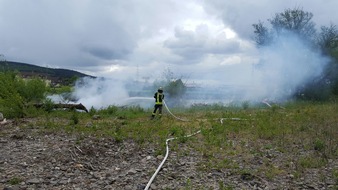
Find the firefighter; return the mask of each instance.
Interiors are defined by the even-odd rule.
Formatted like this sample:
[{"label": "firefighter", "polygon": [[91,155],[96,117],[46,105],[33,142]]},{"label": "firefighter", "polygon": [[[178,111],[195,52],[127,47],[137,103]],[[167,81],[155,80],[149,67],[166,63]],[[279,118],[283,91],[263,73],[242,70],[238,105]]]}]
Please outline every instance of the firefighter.
[{"label": "firefighter", "polygon": [[155,94],[154,93],[155,103],[154,110],[152,114],[151,119],[154,119],[157,109],[159,112],[159,117],[163,116],[162,115],[162,109],[164,98],[163,89],[161,86]]}]

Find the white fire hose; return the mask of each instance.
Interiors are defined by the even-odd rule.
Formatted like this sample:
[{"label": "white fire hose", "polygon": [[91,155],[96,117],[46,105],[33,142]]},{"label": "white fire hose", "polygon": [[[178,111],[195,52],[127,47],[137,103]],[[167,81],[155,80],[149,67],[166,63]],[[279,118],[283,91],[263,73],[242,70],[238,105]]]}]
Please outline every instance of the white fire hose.
[{"label": "white fire hose", "polygon": [[[150,187],[153,181],[157,175],[158,173],[161,169],[167,159],[169,155],[169,141],[171,141],[179,138],[177,137],[174,137],[166,139],[166,153],[164,158],[149,181],[144,189],[144,190],[148,190]],[[172,115],[175,119],[187,122],[191,121],[190,120],[186,119],[183,119],[176,116],[170,111],[165,101],[163,101],[164,105],[171,116]],[[244,119],[236,118],[220,118],[221,125],[222,123],[223,125],[223,120],[227,120],[240,121]],[[192,134],[184,136],[184,138],[186,138],[191,137],[200,133],[201,131],[202,130],[198,130],[198,131]],[[270,106],[272,106],[265,101],[261,101],[266,104],[270,107]]]},{"label": "white fire hose", "polygon": [[166,108],[170,115],[171,115],[175,118],[179,120],[189,122],[190,120],[180,118],[174,115],[169,109],[167,105],[163,99],[163,102]]},{"label": "white fire hose", "polygon": [[[170,138],[166,139],[166,154],[164,158],[153,175],[146,186],[144,190],[148,190],[150,186],[160,170],[167,159],[169,154],[169,141],[171,141],[176,139],[179,137],[172,137],[174,138]],[[180,118],[171,113],[171,112],[165,102],[164,100],[163,102],[168,112],[175,118],[182,121],[186,121],[187,122],[191,120],[189,120]],[[184,138],[187,138],[195,135],[201,132],[201,130],[198,131],[192,134],[184,136]]]},{"label": "white fire hose", "polygon": [[[160,170],[167,159],[169,154],[169,145],[168,147],[169,141],[177,139],[179,137],[174,137],[176,138],[172,138],[166,139],[166,154],[164,158],[153,175],[149,181],[147,185],[144,190],[148,190],[150,186]],[[184,136],[185,138],[190,137],[195,135],[201,132],[200,130],[192,134]]]}]

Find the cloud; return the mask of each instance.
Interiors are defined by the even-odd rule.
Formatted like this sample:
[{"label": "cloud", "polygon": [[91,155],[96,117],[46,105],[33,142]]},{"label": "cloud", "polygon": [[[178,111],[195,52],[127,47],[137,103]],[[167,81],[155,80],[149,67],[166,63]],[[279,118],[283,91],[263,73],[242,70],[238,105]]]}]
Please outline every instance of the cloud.
[{"label": "cloud", "polygon": [[82,48],[83,52],[87,53],[99,59],[106,60],[119,59],[123,59],[127,57],[131,52],[130,50],[120,48],[115,50],[115,49],[107,47],[101,46],[90,46],[88,47],[84,47]]},{"label": "cloud", "polygon": [[[175,0],[149,0],[145,1],[133,0],[128,1],[122,0],[111,1],[107,0],[51,0],[47,1],[33,0],[0,0],[0,53],[5,55],[6,59],[11,60],[58,68],[66,68],[80,71],[91,75],[125,79],[136,78],[138,72],[140,77],[147,76],[154,79],[162,74],[164,68],[169,66],[180,67],[174,71],[179,75],[186,74],[196,81],[202,78],[206,81],[220,82],[218,78],[208,73],[219,72],[226,72],[236,67],[241,68],[240,64],[250,65],[258,60],[254,55],[254,46],[251,38],[253,34],[252,24],[260,20],[265,21],[275,14],[287,8],[302,7],[307,11],[313,12],[315,21],[318,26],[325,25],[338,20],[338,15],[335,10],[338,5],[337,0],[328,0],[324,2],[313,0],[278,0],[274,1],[262,0],[253,1],[235,0],[226,1],[220,0],[209,1],[199,0],[189,0],[185,1]],[[225,74],[229,77],[234,74]],[[234,81],[230,79],[225,81]]]},{"label": "cloud", "polygon": [[229,26],[239,34],[241,38],[248,39],[252,39],[253,29],[252,24],[262,21],[268,24],[267,20],[271,18],[277,13],[283,12],[286,9],[300,8],[306,11],[310,12],[314,14],[313,20],[319,27],[324,25],[327,26],[332,22],[338,21],[338,14],[335,13],[335,9],[338,5],[338,2],[334,0],[323,1],[311,0],[277,0],[273,1],[267,0],[259,0],[253,1],[239,0],[233,1],[214,0],[212,1],[204,1],[204,7],[206,11],[210,14],[214,14],[224,22],[224,24]]},{"label": "cloud", "polygon": [[175,33],[175,37],[169,39],[164,42],[164,46],[170,49],[174,54],[179,55],[182,59],[178,61],[188,64],[196,64],[200,62],[203,58],[209,54],[221,54],[226,55],[236,53],[242,50],[241,49],[240,43],[237,39],[228,38],[225,33],[219,33],[219,31],[210,31],[208,25],[204,24],[198,26],[193,30],[187,30],[180,28],[176,28]]},{"label": "cloud", "polygon": [[[323,25],[328,26],[331,22],[337,25],[338,15],[336,9],[338,1],[334,0],[321,1],[315,0],[257,0],[253,1],[237,0],[215,0],[211,1],[199,0],[149,0],[145,1],[135,0],[47,0],[0,0],[0,54],[4,54],[6,59],[13,61],[18,61],[56,68],[65,68],[80,71],[91,75],[109,78],[105,81],[87,81],[90,85],[78,89],[79,94],[101,94],[100,97],[88,96],[83,99],[91,105],[103,106],[117,102],[108,99],[114,92],[109,90],[106,94],[102,89],[114,89],[122,94],[113,97],[116,99],[127,96],[121,81],[131,81],[149,77],[149,82],[160,78],[165,68],[170,68],[178,76],[182,76],[189,82],[203,86],[212,86],[225,91],[230,86],[236,85],[244,87],[251,87],[244,99],[251,96],[262,97],[271,94],[278,96],[277,89],[294,89],[308,79],[310,75],[316,76],[321,69],[316,63],[325,61],[296,41],[284,44],[290,48],[299,47],[288,51],[280,45],[271,49],[257,50],[253,41],[253,24],[261,20],[266,23],[268,19],[288,8],[299,7],[314,14],[313,20],[318,28]],[[261,71],[253,66],[263,62],[269,62]],[[294,78],[294,83],[283,80],[285,78]],[[289,73],[286,77],[280,70]],[[293,69],[296,64],[301,69]],[[97,90],[97,86],[102,90]]]}]

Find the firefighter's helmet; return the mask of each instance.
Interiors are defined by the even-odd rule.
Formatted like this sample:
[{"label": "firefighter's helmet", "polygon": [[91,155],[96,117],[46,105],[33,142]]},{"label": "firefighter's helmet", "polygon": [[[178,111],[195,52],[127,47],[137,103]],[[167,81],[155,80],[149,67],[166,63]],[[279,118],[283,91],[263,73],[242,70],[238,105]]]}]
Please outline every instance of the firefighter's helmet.
[{"label": "firefighter's helmet", "polygon": [[159,87],[158,90],[158,92],[162,93],[163,92],[163,88],[161,87]]}]

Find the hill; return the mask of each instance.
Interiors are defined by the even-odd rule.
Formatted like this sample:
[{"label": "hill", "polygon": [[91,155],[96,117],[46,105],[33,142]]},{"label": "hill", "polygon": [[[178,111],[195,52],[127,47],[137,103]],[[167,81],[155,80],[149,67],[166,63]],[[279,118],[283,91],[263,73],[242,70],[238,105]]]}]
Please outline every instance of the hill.
[{"label": "hill", "polygon": [[46,79],[51,80],[52,84],[65,84],[69,83],[69,81],[75,78],[88,77],[94,77],[77,71],[65,69],[43,67],[31,64],[9,61],[0,61],[0,72],[9,71],[15,71],[19,72],[22,76],[22,77],[27,78],[37,76]]}]

